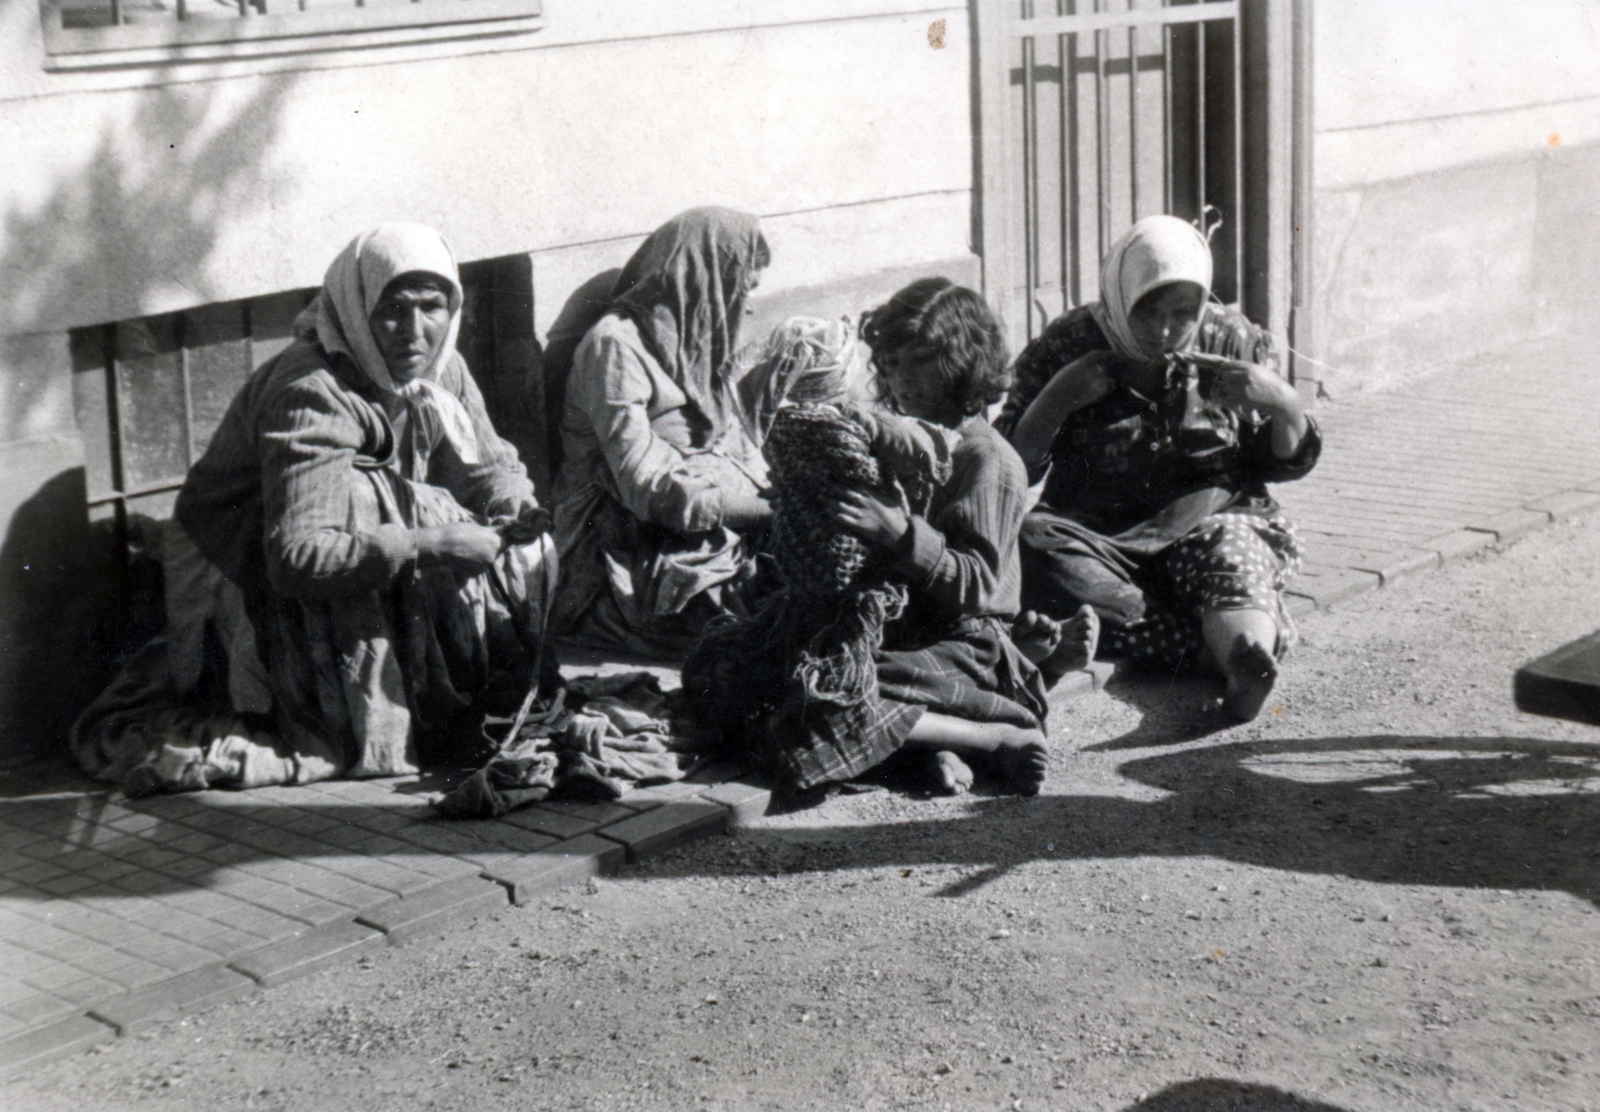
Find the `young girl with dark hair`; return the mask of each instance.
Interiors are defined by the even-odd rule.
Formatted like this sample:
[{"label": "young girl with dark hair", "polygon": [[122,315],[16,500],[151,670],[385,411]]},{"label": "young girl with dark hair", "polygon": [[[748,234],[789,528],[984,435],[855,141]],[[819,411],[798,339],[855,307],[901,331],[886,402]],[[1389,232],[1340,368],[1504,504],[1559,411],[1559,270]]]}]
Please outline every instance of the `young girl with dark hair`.
[{"label": "young girl with dark hair", "polygon": [[[684,683],[762,765],[797,791],[855,778],[903,748],[924,750],[941,789],[954,793],[972,785],[974,758],[1012,792],[1036,795],[1045,777],[1045,681],[1009,636],[1019,608],[1021,574],[1017,546],[1028,486],[1021,458],[985,421],[985,407],[1005,394],[1007,354],[998,323],[978,294],[941,278],[910,284],[867,317],[862,328],[882,390],[880,408],[813,406],[780,414],[766,448],[774,477],[775,557],[789,592],[761,627],[720,628],[690,656]],[[831,582],[818,573],[819,553],[844,552],[851,571]]]}]

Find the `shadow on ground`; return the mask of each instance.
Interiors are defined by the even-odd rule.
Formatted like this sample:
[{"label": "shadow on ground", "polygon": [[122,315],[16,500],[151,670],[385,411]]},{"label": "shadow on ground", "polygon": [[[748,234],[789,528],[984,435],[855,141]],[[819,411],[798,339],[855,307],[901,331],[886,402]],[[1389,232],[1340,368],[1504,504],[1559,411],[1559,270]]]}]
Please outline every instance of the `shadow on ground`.
[{"label": "shadow on ground", "polygon": [[1117,751],[1176,745],[1198,740],[1238,725],[1225,715],[1221,706],[1223,687],[1220,677],[1205,674],[1187,673],[1171,676],[1120,669],[1105,687],[1106,694],[1136,709],[1140,715],[1140,722],[1125,735],[1084,747],[1087,752]]},{"label": "shadow on ground", "polygon": [[1309,1099],[1273,1087],[1223,1079],[1206,1078],[1182,1082],[1171,1086],[1129,1107],[1125,1112],[1248,1112],[1345,1112],[1340,1107]]},{"label": "shadow on ground", "polygon": [[[1089,795],[973,799],[959,816],[944,809],[922,821],[744,831],[739,852],[693,853],[657,860],[652,875],[730,875],[956,864],[980,871],[939,894],[958,896],[1032,860],[1202,856],[1271,868],[1403,885],[1559,889],[1596,902],[1600,867],[1600,746],[1519,738],[1372,735],[1243,742],[1148,755],[1119,766],[1122,776],[1165,794],[1153,801]],[[0,800],[0,824],[12,830],[48,831],[72,848],[51,856],[55,881],[34,872],[10,877],[23,885],[8,894],[25,898],[116,896],[203,885],[210,871],[263,856],[286,856],[276,831],[293,834],[291,856],[303,859],[363,852],[362,839],[403,828],[417,855],[479,851],[504,823],[435,821],[412,781],[397,781],[370,806],[307,788],[116,801],[104,790],[84,792],[80,790]],[[105,825],[96,814],[120,806],[139,813],[139,823]],[[119,876],[110,858],[141,867],[134,880]],[[412,850],[388,839],[381,854],[407,856]]]}]

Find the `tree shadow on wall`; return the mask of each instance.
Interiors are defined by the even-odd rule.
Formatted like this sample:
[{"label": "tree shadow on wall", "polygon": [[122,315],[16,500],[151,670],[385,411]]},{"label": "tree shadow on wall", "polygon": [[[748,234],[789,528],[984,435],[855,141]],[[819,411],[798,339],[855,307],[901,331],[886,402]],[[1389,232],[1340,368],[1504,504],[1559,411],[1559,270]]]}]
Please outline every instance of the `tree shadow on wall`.
[{"label": "tree shadow on wall", "polygon": [[[229,221],[273,202],[263,170],[266,153],[280,141],[281,110],[297,84],[297,74],[277,74],[244,81],[87,93],[85,100],[106,105],[106,120],[89,156],[59,172],[43,201],[16,201],[5,215],[0,257],[0,367],[7,406],[0,441],[64,433],[58,417],[65,393],[77,399],[78,420],[104,406],[83,407],[80,400],[106,396],[103,366],[72,366],[62,342],[49,362],[40,364],[36,335],[110,322],[111,315],[134,316],[176,292],[195,303],[207,300],[207,265]],[[0,758],[9,761],[59,747],[66,724],[95,692],[83,690],[113,666],[123,637],[103,635],[126,627],[135,598],[110,531],[89,528],[84,468],[70,466],[26,490],[13,475],[1,479],[0,506],[16,506],[0,549],[0,583],[6,590],[6,614],[0,616]],[[88,446],[109,441],[107,429],[79,428]],[[51,158],[23,151],[21,165],[52,167]],[[90,447],[90,474],[104,474],[106,464]],[[46,113],[53,109],[30,104],[26,111]]]}]

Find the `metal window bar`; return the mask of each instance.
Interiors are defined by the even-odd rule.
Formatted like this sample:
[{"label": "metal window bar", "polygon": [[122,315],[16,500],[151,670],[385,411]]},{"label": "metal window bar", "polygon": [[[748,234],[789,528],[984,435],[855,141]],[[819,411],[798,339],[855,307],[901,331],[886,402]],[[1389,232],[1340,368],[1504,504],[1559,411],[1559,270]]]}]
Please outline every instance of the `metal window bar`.
[{"label": "metal window bar", "polygon": [[[1212,197],[1206,176],[1217,167],[1206,138],[1219,125],[1229,125],[1229,181],[1219,185],[1231,207],[1237,211],[1242,193],[1243,152],[1240,0],[1200,0],[1190,3],[1160,0],[1160,7],[1113,9],[1111,0],[1093,0],[1093,10],[1078,13],[1074,0],[1057,0],[1055,16],[1036,17],[1033,0],[1018,0],[1007,36],[1020,45],[1023,178],[1023,254],[1027,333],[1035,336],[1047,317],[1039,295],[1044,291],[1040,113],[1036,43],[1042,35],[1055,37],[1060,65],[1060,245],[1061,293],[1067,306],[1083,301],[1082,237],[1076,234],[1083,172],[1078,147],[1081,106],[1077,97],[1078,36],[1094,33],[1095,128],[1097,257],[1109,247],[1116,224],[1113,176],[1112,94],[1107,67],[1112,51],[1110,32],[1118,29],[1127,35],[1129,76],[1129,216],[1138,220],[1147,183],[1140,173],[1139,27],[1160,27],[1162,77],[1161,210],[1173,212],[1179,190],[1173,133],[1180,121],[1174,105],[1174,64],[1178,54],[1173,28],[1191,25],[1196,29],[1183,51],[1193,53],[1193,179],[1184,190],[1203,224]],[[1226,21],[1232,53],[1231,105],[1207,94],[1210,25]],[[1227,213],[1236,287],[1242,279],[1244,240],[1238,211]],[[1227,121],[1215,115],[1226,110]]]},{"label": "metal window bar", "polygon": [[[1097,257],[1103,258],[1111,242],[1111,160],[1109,128],[1110,94],[1105,65],[1109,46],[1109,31],[1097,27],[1094,33],[1095,82],[1096,104],[1097,242]],[[1101,0],[1095,0],[1096,13],[1100,10]]]},{"label": "metal window bar", "polygon": [[[1040,285],[1038,240],[1039,234],[1038,187],[1038,128],[1035,74],[1035,40],[1029,38],[1022,43],[1022,74],[1023,152],[1024,268],[1026,291],[1026,326],[1029,337],[1035,333],[1034,292]],[[1032,15],[1032,0],[1021,0],[1024,17]]]},{"label": "metal window bar", "polygon": [[1244,302],[1245,271],[1243,221],[1244,188],[1243,171],[1243,108],[1242,71],[1243,65],[1242,18],[1231,20],[1232,34],[1232,103],[1230,107],[1233,155],[1232,180],[1232,237],[1234,257],[1234,301],[1242,306]]},{"label": "metal window bar", "polygon": [[1205,230],[1205,176],[1206,172],[1205,131],[1206,106],[1205,101],[1205,24],[1200,24],[1195,35],[1195,212],[1200,220],[1200,230]]},{"label": "metal window bar", "polygon": [[[196,440],[191,363],[192,334],[189,325],[189,313],[178,317],[178,363],[183,399],[183,420],[184,474],[160,479],[129,487],[124,456],[127,434],[123,416],[125,409],[124,392],[116,354],[116,325],[104,326],[101,347],[104,354],[108,424],[108,456],[111,491],[87,499],[87,507],[114,506],[118,530],[125,529],[128,501],[178,490],[200,454]],[[253,325],[250,302],[241,304],[242,334],[248,366],[255,366]]]},{"label": "metal window bar", "polygon": [[1127,30],[1129,65],[1129,126],[1131,219],[1136,222],[1140,216],[1139,191],[1139,140],[1138,118],[1139,114],[1138,79],[1139,58],[1138,31],[1136,26],[1130,25]]},{"label": "metal window bar", "polygon": [[1172,47],[1173,29],[1171,25],[1161,27],[1163,83],[1163,213],[1171,213],[1173,206],[1173,171],[1174,155],[1172,138],[1173,124],[1172,82],[1173,64],[1173,51]]},{"label": "metal window bar", "polygon": [[[1060,145],[1061,153],[1059,170],[1062,183],[1059,202],[1059,212],[1062,296],[1064,305],[1073,305],[1080,292],[1081,240],[1074,223],[1080,202],[1078,145],[1079,141],[1077,76],[1078,38],[1076,32],[1056,35],[1062,77],[1060,86],[1059,105],[1062,133]],[[1067,0],[1057,7],[1075,11],[1075,0]]]}]

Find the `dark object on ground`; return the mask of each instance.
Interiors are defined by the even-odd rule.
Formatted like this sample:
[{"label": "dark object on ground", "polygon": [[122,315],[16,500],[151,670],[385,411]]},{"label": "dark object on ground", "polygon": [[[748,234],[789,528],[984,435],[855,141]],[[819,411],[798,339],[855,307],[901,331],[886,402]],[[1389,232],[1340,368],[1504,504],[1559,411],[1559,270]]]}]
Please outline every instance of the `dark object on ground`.
[{"label": "dark object on ground", "polygon": [[1275,1087],[1225,1079],[1205,1078],[1175,1084],[1138,1102],[1133,1106],[1144,1112],[1266,1112],[1344,1112],[1340,1107],[1301,1097]]},{"label": "dark object on ground", "polygon": [[1515,703],[1524,712],[1600,725],[1600,630],[1561,647],[1518,669],[1514,681]]}]

